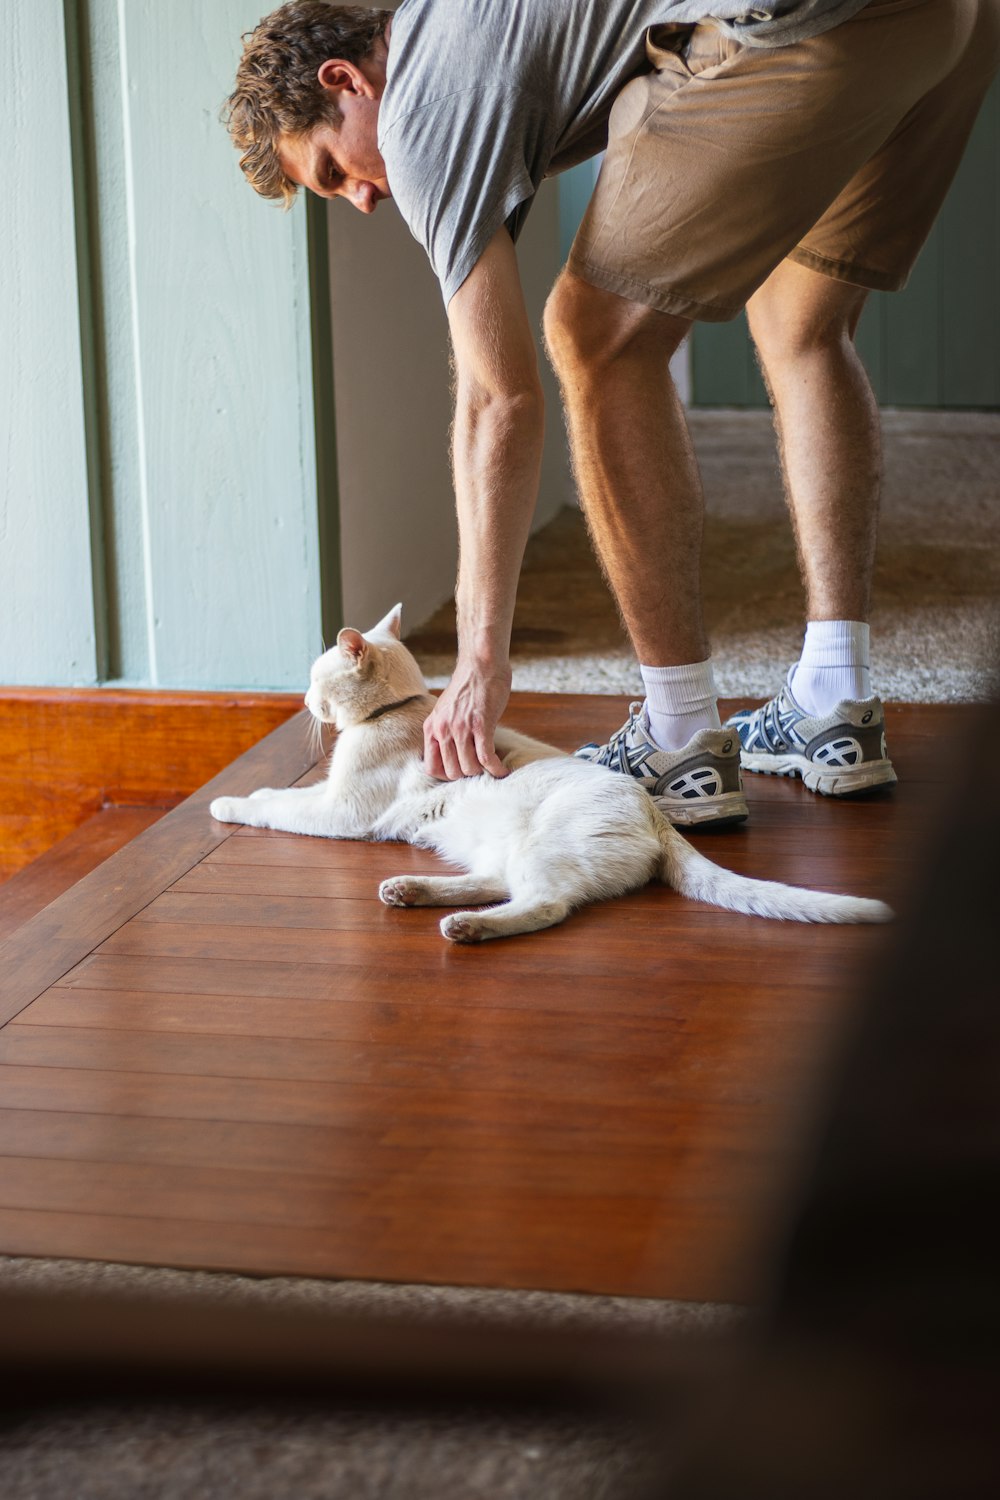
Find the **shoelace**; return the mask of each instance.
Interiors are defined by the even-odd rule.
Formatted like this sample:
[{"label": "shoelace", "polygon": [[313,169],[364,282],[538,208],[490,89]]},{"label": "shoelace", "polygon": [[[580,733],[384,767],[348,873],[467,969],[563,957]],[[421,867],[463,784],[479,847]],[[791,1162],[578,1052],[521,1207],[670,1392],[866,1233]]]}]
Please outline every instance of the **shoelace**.
[{"label": "shoelace", "polygon": [[772,751],[779,748],[789,749],[792,743],[785,734],[781,722],[779,699],[774,698],[760,710],[760,727],[761,735],[768,749]]},{"label": "shoelace", "polygon": [[610,736],[607,746],[608,757],[618,749],[620,743],[624,740],[639,717],[644,706],[642,702],[635,702],[629,705],[629,719],[621,728]]}]

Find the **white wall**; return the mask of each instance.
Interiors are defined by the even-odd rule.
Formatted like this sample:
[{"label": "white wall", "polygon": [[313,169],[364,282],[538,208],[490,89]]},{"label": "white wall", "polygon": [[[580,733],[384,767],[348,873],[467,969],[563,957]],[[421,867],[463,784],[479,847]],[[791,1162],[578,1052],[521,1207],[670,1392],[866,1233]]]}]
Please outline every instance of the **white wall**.
[{"label": "white wall", "polygon": [[[457,560],[457,538],[448,450],[451,409],[447,322],[439,289],[426,257],[390,203],[366,218],[344,203],[329,204],[330,261],[344,617],[364,629],[399,599],[404,600],[406,628],[420,623],[453,593]],[[540,191],[517,249],[529,312],[538,327],[546,294],[559,269],[557,188],[553,181]],[[540,352],[547,407],[547,433],[536,525],[543,524],[569,498],[570,486],[561,415],[554,380]]]}]

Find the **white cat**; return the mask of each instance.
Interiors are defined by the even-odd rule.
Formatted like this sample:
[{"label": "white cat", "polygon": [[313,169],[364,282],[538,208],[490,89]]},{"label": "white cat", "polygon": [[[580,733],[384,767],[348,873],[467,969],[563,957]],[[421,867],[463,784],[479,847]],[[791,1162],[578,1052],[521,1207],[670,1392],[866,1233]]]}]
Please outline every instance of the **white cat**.
[{"label": "white cat", "polygon": [[305,703],[316,719],[339,730],[326,780],[308,788],[260,789],[247,798],[215,798],[209,811],[218,820],[330,838],[396,840],[431,849],[469,873],[459,875],[405,875],[383,880],[378,893],[385,904],[403,906],[497,903],[483,910],[449,914],[440,924],[444,937],[462,943],[535,931],[561,922],[575,907],[624,894],[656,877],[686,896],[740,912],[804,921],[848,923],[887,921],[893,914],[883,902],[816,892],[735,875],[714,864],[690,846],[661,813],[650,795],[629,777],[586,762],[502,726],[497,731],[496,748],[511,774],[499,780],[487,775],[450,782],[435,781],[423,770],[423,722],[434,705],[416,661],[401,641],[399,605],[369,632],[342,629],[335,645],[315,662]]}]

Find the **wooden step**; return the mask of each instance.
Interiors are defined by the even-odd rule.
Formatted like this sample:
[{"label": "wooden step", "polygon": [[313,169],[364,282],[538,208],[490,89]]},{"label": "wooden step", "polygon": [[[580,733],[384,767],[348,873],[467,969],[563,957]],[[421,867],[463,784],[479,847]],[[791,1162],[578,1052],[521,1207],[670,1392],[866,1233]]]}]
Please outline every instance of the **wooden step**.
[{"label": "wooden step", "polygon": [[0,885],[0,942],[107,859],[111,855],[162,817],[172,804],[161,805],[108,807],[86,819],[79,827]]}]

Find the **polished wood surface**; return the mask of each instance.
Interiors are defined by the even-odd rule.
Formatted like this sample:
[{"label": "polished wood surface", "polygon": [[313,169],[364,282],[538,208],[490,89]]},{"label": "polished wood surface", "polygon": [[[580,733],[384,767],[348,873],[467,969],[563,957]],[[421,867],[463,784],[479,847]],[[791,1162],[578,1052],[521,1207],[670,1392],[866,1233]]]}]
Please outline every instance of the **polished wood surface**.
[{"label": "polished wood surface", "polygon": [[[831,1057],[886,940],[884,928],[813,928],[732,915],[694,904],[659,886],[583,911],[552,931],[465,949],[443,942],[437,911],[385,909],[377,900],[378,881],[393,873],[437,867],[435,856],[403,846],[332,842],[214,824],[206,810],[211,796],[316,776],[303,717],[284,726],[17,932],[0,951],[0,1192],[0,1251],[242,1270],[732,1300],[760,1296],[789,1175],[803,1158]],[[751,824],[697,838],[707,855],[738,871],[905,902],[911,873],[947,764],[946,747],[974,710],[891,708],[887,733],[902,784],[891,794],[840,804],[809,795],[798,782],[750,778]],[[621,722],[621,699],[516,695],[509,720],[568,748]]]},{"label": "polished wood surface", "polygon": [[0,942],[161,817],[169,809],[166,805],[135,807],[107,807],[89,817],[71,833],[0,884]]},{"label": "polished wood surface", "polygon": [[0,687],[0,881],[18,871],[106,806],[174,805],[301,708],[301,698],[294,694],[187,692],[103,688],[83,689],[20,688]]}]

